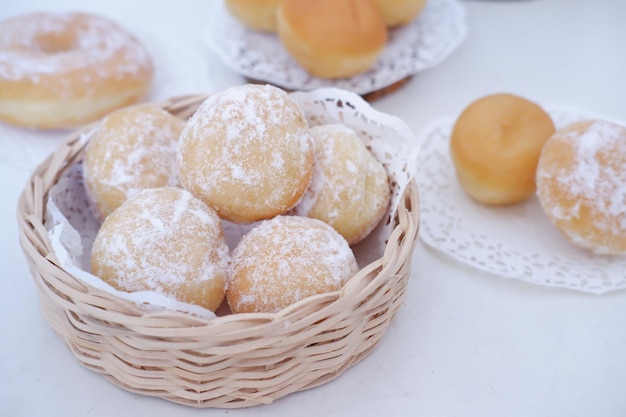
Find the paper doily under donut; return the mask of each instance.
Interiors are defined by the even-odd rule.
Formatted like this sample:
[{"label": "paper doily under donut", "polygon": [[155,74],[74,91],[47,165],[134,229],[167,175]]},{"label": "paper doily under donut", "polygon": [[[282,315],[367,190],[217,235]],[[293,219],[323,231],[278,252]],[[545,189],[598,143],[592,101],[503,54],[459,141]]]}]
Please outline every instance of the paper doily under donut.
[{"label": "paper doily under donut", "polygon": [[275,34],[269,34],[249,29],[229,14],[225,8],[224,0],[214,0],[204,37],[210,47],[226,66],[240,74],[253,79],[268,82],[287,89],[306,91],[322,87],[335,87],[345,89],[363,95],[392,85],[399,81],[439,64],[457,48],[466,36],[465,11],[462,5],[456,0],[429,0],[420,15],[410,24],[390,31],[388,42],[379,59],[369,71],[350,78],[335,80],[324,79],[312,76],[296,63],[286,51]]},{"label": "paper doily under donut", "polygon": [[[421,239],[425,244],[446,254],[469,266],[501,276],[539,285],[564,288],[597,294],[626,288],[626,256],[601,256],[576,247],[566,240],[546,217],[536,196],[523,203],[507,207],[490,207],[479,204],[466,195],[457,180],[453,164],[449,155],[449,139],[455,119],[448,118],[433,122],[418,135],[422,142],[417,177],[420,189],[421,211]],[[558,128],[579,120],[593,118],[612,119],[583,109],[560,105],[545,106]]]}]

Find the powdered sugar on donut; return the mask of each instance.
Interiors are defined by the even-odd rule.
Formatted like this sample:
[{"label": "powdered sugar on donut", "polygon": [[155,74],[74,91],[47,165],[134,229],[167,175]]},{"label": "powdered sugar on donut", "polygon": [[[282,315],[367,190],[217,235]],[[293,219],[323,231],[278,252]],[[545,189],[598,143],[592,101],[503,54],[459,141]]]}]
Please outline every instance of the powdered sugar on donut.
[{"label": "powdered sugar on donut", "polygon": [[[626,128],[606,121],[595,120],[588,122],[584,128],[573,128],[559,134],[553,139],[568,144],[573,152],[572,160],[567,168],[551,168],[546,166],[538,171],[539,191],[543,206],[547,208],[549,216],[557,222],[575,222],[583,216],[590,218],[590,230],[565,227],[560,228],[574,243],[584,247],[591,247],[596,253],[612,253],[611,244],[615,237],[626,235],[626,167],[624,163],[626,152]],[[546,190],[542,192],[541,181],[553,181],[562,194],[551,193]]]},{"label": "powdered sugar on donut", "polygon": [[54,85],[60,92],[71,83],[81,83],[82,94],[89,94],[94,86],[103,80],[114,79],[118,80],[142,76],[143,72],[152,70],[152,64],[149,54],[139,41],[112,21],[99,16],[77,13],[56,14],[48,13],[34,13],[0,22],[0,79],[17,82],[26,81],[49,88]]},{"label": "powdered sugar on donut", "polygon": [[179,185],[176,153],[178,146],[178,138],[184,126],[183,121],[160,109],[148,107],[138,107],[120,110],[108,116],[99,127],[87,148],[85,160],[85,178],[88,189],[105,215],[116,207],[108,207],[115,202],[115,206],[146,188]]},{"label": "powdered sugar on donut", "polygon": [[342,124],[329,124],[312,127],[311,131],[316,141],[316,149],[313,175],[310,186],[294,210],[295,214],[316,218],[325,222],[334,227],[351,245],[366,237],[376,226],[382,218],[389,203],[390,193],[387,174],[384,168],[367,149],[355,131]]},{"label": "powdered sugar on donut", "polygon": [[231,88],[208,98],[199,108],[189,121],[181,136],[178,158],[181,181],[185,187],[216,208],[222,217],[229,218],[247,212],[255,212],[260,217],[247,220],[254,220],[270,217],[290,209],[302,195],[310,179],[314,146],[307,123],[298,104],[281,90],[270,86],[245,85]]},{"label": "powdered sugar on donut", "polygon": [[318,220],[295,216],[279,216],[262,222],[244,236],[233,252],[233,270],[227,286],[228,301],[233,311],[275,311],[311,295],[337,290],[358,271],[357,263],[351,250],[346,241],[333,228]]},{"label": "powdered sugar on donut", "polygon": [[177,188],[160,188],[143,191],[127,202],[105,220],[96,238],[92,252],[92,272],[122,291],[150,290],[163,294],[174,296],[178,299],[189,302],[188,297],[178,292],[182,286],[196,286],[202,289],[202,284],[210,280],[225,279],[229,260],[229,252],[222,234],[221,221],[217,214],[185,190]]}]

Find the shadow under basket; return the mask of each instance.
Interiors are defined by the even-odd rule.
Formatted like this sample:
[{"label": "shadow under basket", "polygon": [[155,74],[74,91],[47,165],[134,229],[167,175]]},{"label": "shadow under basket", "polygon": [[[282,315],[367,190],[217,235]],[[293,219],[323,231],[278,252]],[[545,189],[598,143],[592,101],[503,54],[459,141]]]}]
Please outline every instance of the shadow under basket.
[{"label": "shadow under basket", "polygon": [[[19,238],[37,287],[41,310],[48,323],[64,340],[80,363],[126,390],[195,407],[238,408],[270,403],[288,394],[318,386],[335,378],[369,354],[379,342],[404,299],[414,249],[418,233],[418,193],[415,181],[411,180],[392,219],[392,228],[383,256],[362,269],[339,291],[306,298],[276,313],[246,313],[207,319],[183,312],[164,310],[158,312],[88,285],[63,269],[53,251],[44,222],[48,193],[65,169],[82,159],[84,144],[80,134],[92,129],[93,124],[71,135],[33,173],[19,199],[17,213],[20,231]],[[184,119],[189,117],[205,97],[188,95],[159,103],[162,108]]]}]

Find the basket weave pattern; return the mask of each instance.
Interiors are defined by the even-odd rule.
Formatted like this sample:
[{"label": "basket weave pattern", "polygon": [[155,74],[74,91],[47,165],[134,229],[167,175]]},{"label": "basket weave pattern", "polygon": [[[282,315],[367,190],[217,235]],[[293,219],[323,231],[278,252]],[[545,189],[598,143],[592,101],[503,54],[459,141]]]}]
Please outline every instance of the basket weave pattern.
[{"label": "basket weave pattern", "polygon": [[[269,403],[290,393],[314,387],[333,379],[365,357],[378,343],[404,299],[412,256],[418,233],[418,197],[416,183],[412,180],[399,205],[383,257],[363,268],[339,291],[307,298],[276,313],[250,313],[206,319],[178,311],[148,311],[145,307],[89,286],[64,270],[53,252],[44,223],[47,194],[64,170],[82,158],[84,143],[80,139],[82,133],[92,129],[93,124],[69,136],[58,149],[35,170],[20,197],[17,210],[21,244],[36,284],[42,313],[50,325],[65,341],[79,362],[126,390],[196,407],[237,408]],[[184,119],[192,114],[206,96],[186,96],[159,103],[162,108]]]}]

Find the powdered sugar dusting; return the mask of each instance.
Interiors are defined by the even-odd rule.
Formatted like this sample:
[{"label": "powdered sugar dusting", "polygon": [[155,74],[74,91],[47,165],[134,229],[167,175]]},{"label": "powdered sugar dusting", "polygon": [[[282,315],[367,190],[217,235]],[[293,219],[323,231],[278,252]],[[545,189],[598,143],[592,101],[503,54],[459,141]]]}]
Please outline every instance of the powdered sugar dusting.
[{"label": "powdered sugar dusting", "polygon": [[[178,138],[184,126],[184,122],[161,109],[144,106],[119,110],[105,118],[88,145],[85,160],[85,178],[87,186],[102,211],[106,215],[124,201],[146,188],[179,185],[176,157],[178,146]],[[109,206],[111,198],[116,201],[114,206]]]},{"label": "powdered sugar dusting", "polygon": [[623,163],[626,152],[626,128],[610,122],[599,120],[587,121],[584,128],[573,127],[555,136],[553,140],[570,144],[574,152],[570,166],[562,169],[553,168],[547,165],[538,174],[539,185],[542,181],[558,184],[558,189],[563,190],[564,195],[547,192],[539,192],[545,207],[551,208],[549,213],[556,222],[565,222],[576,221],[584,216],[589,216],[591,229],[582,236],[569,228],[561,228],[575,244],[585,247],[591,247],[599,253],[611,253],[609,246],[598,242],[599,237],[595,234],[606,235],[610,241],[611,236],[618,236],[626,234],[626,167]]},{"label": "powdered sugar dusting", "polygon": [[[297,103],[281,90],[270,86],[242,85],[211,96],[204,101],[189,121],[181,136],[180,149],[178,159],[182,184],[208,203],[214,205],[220,214],[228,218],[240,211],[256,211],[262,217],[278,210],[284,212],[293,206],[308,184],[311,171],[314,146],[306,120]],[[228,206],[223,201],[228,199]]]},{"label": "powdered sugar dusting", "polygon": [[228,286],[241,290],[237,301],[229,295],[229,302],[233,311],[276,311],[311,295],[337,290],[358,271],[356,260],[346,241],[333,228],[318,220],[295,216],[280,216],[262,222],[244,236],[233,252],[233,270]]},{"label": "powdered sugar dusting", "polygon": [[79,94],[88,96],[93,93],[94,87],[106,80],[115,79],[137,78],[145,71],[152,71],[152,61],[147,51],[138,40],[115,23],[105,18],[93,15],[77,13],[56,14],[48,13],[33,13],[0,22],[0,79],[17,82],[26,81],[48,88],[53,88],[60,94],[70,94],[67,88],[71,83],[80,85],[71,90],[79,90]]},{"label": "powdered sugar dusting", "polygon": [[186,296],[177,292],[185,285],[200,285],[206,281],[225,278],[229,259],[229,252],[222,234],[221,222],[217,214],[185,190],[177,188],[161,188],[142,191],[118,209],[105,220],[94,242],[92,253],[92,264],[93,272],[119,289],[126,291],[148,290],[173,296],[186,302]]},{"label": "powdered sugar dusting", "polygon": [[294,210],[295,214],[317,218],[333,226],[351,243],[356,243],[372,231],[383,216],[389,202],[390,194],[387,175],[384,168],[367,149],[355,131],[341,124],[329,124],[312,127],[311,131],[316,141],[316,149],[313,174],[310,186]]},{"label": "powdered sugar dusting", "polygon": [[[356,173],[358,169],[355,163],[362,167],[366,164],[366,154],[359,152],[355,152],[350,155],[337,155],[338,141],[344,141],[343,136],[348,136],[360,141],[354,132],[346,126],[338,124],[330,124],[312,127],[312,133],[316,141],[316,150],[313,177],[309,188],[298,205],[295,209],[296,213],[305,216],[309,214],[312,208],[317,202],[323,189],[329,191],[323,197],[332,200],[328,205],[335,206],[340,206],[343,198],[347,197],[349,202],[362,201],[364,194],[364,188],[362,183],[365,178],[354,176],[345,176],[343,172]],[[338,213],[328,213],[328,222],[337,219]],[[345,159],[345,163],[337,167],[336,158]],[[346,193],[338,186],[345,184]],[[347,157],[353,157],[356,161],[350,161]],[[344,143],[351,143],[346,138]]]}]

